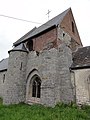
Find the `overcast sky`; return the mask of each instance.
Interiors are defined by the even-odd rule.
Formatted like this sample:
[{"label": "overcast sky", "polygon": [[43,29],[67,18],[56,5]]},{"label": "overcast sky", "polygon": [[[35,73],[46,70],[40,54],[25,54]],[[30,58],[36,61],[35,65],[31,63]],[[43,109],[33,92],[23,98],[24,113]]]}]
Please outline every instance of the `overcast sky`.
[{"label": "overcast sky", "polygon": [[[13,43],[33,28],[33,27],[37,26],[37,27],[41,25],[42,24],[35,24],[38,23],[43,23],[47,22],[48,18],[48,17],[46,14],[49,8],[50,12],[51,11],[49,19],[53,18],[54,17],[70,7],[72,8],[73,13],[76,23],[81,39],[84,46],[90,46],[90,9],[90,0],[0,0],[0,15],[4,15],[18,18],[23,19],[30,21],[33,21],[30,23],[31,22],[26,22],[12,19],[0,16],[0,60],[4,58],[8,57],[8,50],[12,49],[12,47]],[[32,22],[36,22],[37,23],[32,23]]]}]

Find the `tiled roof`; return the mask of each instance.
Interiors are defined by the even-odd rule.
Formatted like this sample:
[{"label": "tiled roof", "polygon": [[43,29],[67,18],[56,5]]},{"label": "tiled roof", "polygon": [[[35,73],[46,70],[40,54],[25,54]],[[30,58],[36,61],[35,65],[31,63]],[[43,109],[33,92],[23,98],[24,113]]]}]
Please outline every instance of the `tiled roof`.
[{"label": "tiled roof", "polygon": [[48,29],[54,26],[56,26],[61,23],[64,17],[68,12],[70,9],[70,8],[66,10],[62,13],[50,20],[44,24],[39,27],[34,29],[35,30],[32,30],[29,32],[23,37],[22,37],[13,44],[15,46],[21,43],[22,42],[23,42],[27,39],[32,37]]},{"label": "tiled roof", "polygon": [[90,67],[90,46],[88,46],[86,47],[78,48],[77,50],[73,55],[73,63],[71,67],[72,69],[77,68],[81,68]]},{"label": "tiled roof", "polygon": [[8,58],[1,60],[0,63],[0,71],[2,71],[7,70],[8,66]]}]

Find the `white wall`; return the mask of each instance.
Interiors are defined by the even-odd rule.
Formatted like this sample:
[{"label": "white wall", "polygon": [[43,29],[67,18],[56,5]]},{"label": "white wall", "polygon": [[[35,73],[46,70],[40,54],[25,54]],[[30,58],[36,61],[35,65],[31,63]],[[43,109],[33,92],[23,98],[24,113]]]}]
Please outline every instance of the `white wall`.
[{"label": "white wall", "polygon": [[84,104],[84,103],[88,104],[89,103],[90,105],[90,85],[88,81],[88,78],[90,74],[90,69],[77,69],[79,70],[74,70],[75,75],[74,76],[75,80],[76,94],[76,102],[79,104]]}]

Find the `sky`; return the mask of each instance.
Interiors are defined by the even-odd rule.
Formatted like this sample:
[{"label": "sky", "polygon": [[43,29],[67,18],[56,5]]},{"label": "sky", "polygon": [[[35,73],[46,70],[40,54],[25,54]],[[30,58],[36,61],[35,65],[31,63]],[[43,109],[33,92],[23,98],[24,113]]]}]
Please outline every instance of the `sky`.
[{"label": "sky", "polygon": [[[8,51],[12,49],[13,47],[13,43],[29,31],[36,26],[37,27],[44,23],[48,21],[48,16],[46,15],[49,9],[51,11],[49,15],[49,19],[50,19],[61,13],[70,7],[71,7],[76,23],[83,46],[90,46],[90,39],[89,41],[90,35],[90,0],[0,0],[0,60],[1,60],[8,57]],[[19,20],[11,19],[12,18],[3,17],[2,15],[13,17],[30,21],[32,22],[27,22]]]}]

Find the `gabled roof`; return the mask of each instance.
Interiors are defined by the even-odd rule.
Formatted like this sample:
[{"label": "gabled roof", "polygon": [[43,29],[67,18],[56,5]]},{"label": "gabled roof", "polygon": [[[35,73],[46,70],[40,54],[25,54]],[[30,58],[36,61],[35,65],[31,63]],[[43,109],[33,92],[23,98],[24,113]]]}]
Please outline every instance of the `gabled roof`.
[{"label": "gabled roof", "polygon": [[13,44],[15,46],[21,43],[22,42],[23,42],[27,39],[32,37],[48,29],[54,26],[56,26],[61,23],[64,17],[68,12],[71,8],[70,8],[66,10],[62,13],[53,18],[44,24],[37,28],[35,28],[32,32],[32,30],[29,32],[23,37],[22,37]]},{"label": "gabled roof", "polygon": [[22,43],[20,44],[12,49],[13,50],[11,50],[7,52],[16,51],[21,51],[28,52],[27,49],[26,49],[24,44]]},{"label": "gabled roof", "polygon": [[8,58],[1,60],[0,63],[0,72],[3,71],[7,70],[8,66]]},{"label": "gabled roof", "polygon": [[71,67],[72,69],[85,68],[89,67],[90,69],[90,46],[85,47],[79,48],[78,48],[76,52],[74,53],[73,58],[73,63]]}]

